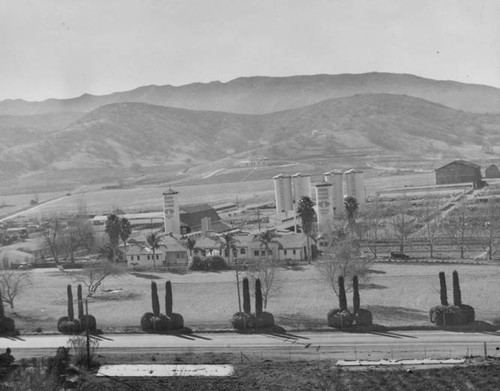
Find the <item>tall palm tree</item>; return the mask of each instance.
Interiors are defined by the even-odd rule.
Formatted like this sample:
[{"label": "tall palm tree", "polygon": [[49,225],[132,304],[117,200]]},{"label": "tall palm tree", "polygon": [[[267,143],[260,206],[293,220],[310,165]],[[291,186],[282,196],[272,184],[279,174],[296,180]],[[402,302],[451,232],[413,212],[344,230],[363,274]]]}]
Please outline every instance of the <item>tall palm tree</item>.
[{"label": "tall palm tree", "polygon": [[344,207],[346,211],[346,214],[349,226],[352,228],[356,221],[355,222],[357,214],[357,213],[359,209],[359,205],[358,201],[355,197],[351,196],[347,196],[344,200]]},{"label": "tall palm tree", "polygon": [[297,205],[297,214],[301,220],[302,231],[306,235],[307,245],[307,250],[306,259],[310,259],[311,253],[310,240],[313,230],[313,224],[316,219],[316,213],[314,209],[314,203],[309,197],[305,196],[301,196]]},{"label": "tall palm tree", "polygon": [[196,247],[196,240],[190,237],[188,237],[185,243],[185,247],[188,249],[190,257],[192,257],[192,253],[193,251]]},{"label": "tall palm tree", "polygon": [[124,247],[126,249],[127,240],[130,236],[132,232],[132,228],[130,223],[128,219],[124,217],[120,219],[119,235],[121,240],[123,241]]},{"label": "tall palm tree", "polygon": [[98,258],[104,259],[110,262],[114,262],[123,260],[124,256],[124,253],[110,243],[106,243],[98,249]]},{"label": "tall palm tree", "polygon": [[162,241],[162,237],[158,233],[152,232],[146,237],[146,242],[153,254],[153,260],[154,270],[156,270],[156,250],[158,250]]}]

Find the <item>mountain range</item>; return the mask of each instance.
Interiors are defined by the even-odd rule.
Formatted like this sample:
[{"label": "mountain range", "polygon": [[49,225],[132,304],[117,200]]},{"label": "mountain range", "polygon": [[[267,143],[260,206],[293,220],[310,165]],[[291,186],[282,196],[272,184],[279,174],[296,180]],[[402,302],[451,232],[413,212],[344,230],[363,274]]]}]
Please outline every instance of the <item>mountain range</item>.
[{"label": "mountain range", "polygon": [[202,162],[254,153],[267,157],[293,160],[357,154],[367,158],[386,155],[422,158],[467,158],[494,152],[491,147],[500,141],[500,90],[491,87],[425,79],[409,75],[371,73],[362,75],[322,75],[279,78],[258,77],[237,79],[227,83],[194,84],[180,87],[142,87],[132,91],[97,97],[87,95],[74,99],[37,102],[0,101],[0,173],[1,177],[13,177],[31,172],[80,168],[129,167],[136,163],[143,165],[159,165],[169,162]]}]

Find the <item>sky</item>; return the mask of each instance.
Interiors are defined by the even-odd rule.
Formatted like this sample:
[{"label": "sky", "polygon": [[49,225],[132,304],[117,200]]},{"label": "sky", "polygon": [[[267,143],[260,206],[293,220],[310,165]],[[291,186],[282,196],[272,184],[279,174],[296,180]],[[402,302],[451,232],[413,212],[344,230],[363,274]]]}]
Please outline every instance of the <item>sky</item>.
[{"label": "sky", "polygon": [[85,0],[2,0],[0,11],[0,100],[7,99],[43,100],[49,98],[71,98],[87,93],[100,95],[133,89],[145,85],[182,85],[196,82],[227,81],[244,76],[276,76],[378,72],[409,73],[428,78],[489,85],[500,88],[500,1],[496,0]]}]

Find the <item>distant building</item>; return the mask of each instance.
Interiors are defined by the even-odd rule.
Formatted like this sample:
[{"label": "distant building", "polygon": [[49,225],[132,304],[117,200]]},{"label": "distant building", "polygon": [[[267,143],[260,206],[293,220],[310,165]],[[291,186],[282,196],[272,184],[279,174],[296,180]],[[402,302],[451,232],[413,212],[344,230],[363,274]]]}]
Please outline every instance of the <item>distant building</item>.
[{"label": "distant building", "polygon": [[282,213],[294,209],[293,204],[292,181],[291,176],[279,174],[273,178],[274,182],[275,193],[276,209],[276,213]]},{"label": "distant building", "polygon": [[237,162],[237,166],[242,168],[247,167],[251,168],[256,167],[260,167],[267,166],[268,164],[268,159],[264,157],[260,157],[252,156],[247,160],[244,160]]},{"label": "distant building", "polygon": [[130,267],[144,267],[148,268],[153,266],[160,267],[185,267],[187,268],[189,260],[187,250],[180,242],[169,236],[164,236],[160,245],[160,248],[155,251],[154,255],[152,250],[139,241],[128,245],[125,251],[126,252],[127,264]]},{"label": "distant building", "polygon": [[360,170],[352,169],[344,173],[346,182],[346,195],[356,198],[357,201],[360,208],[364,206],[366,199],[364,183],[364,173]]},{"label": "distant building", "polygon": [[0,267],[4,269],[14,268],[18,268],[19,266],[24,265],[31,266],[34,262],[34,255],[23,251],[15,250],[9,250],[7,251],[0,252]]},{"label": "distant building", "polygon": [[436,180],[437,185],[460,183],[472,183],[474,188],[478,188],[483,186],[481,171],[481,166],[474,163],[462,160],[457,160],[440,167],[435,170]]},{"label": "distant building", "polygon": [[500,178],[500,171],[498,167],[494,164],[492,164],[486,168],[485,171],[485,177],[488,178]]},{"label": "distant building", "polygon": [[330,233],[333,229],[334,223],[334,217],[333,200],[334,202],[333,186],[331,183],[323,182],[315,185],[316,191],[316,201],[317,199],[316,207],[317,217],[318,231],[322,234],[326,234]]}]

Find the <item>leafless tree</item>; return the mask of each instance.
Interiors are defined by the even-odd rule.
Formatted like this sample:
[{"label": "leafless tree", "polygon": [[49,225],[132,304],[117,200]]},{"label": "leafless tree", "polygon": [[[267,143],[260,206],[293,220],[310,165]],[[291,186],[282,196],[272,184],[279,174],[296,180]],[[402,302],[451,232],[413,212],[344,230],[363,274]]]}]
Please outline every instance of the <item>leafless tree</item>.
[{"label": "leafless tree", "polygon": [[43,238],[46,248],[48,248],[56,264],[60,263],[59,262],[59,257],[61,250],[62,245],[61,242],[61,237],[62,225],[59,218],[55,216],[49,220],[49,221],[42,225],[41,230]]},{"label": "leafless tree", "polygon": [[443,224],[443,228],[446,235],[454,247],[459,250],[461,259],[463,259],[468,248],[467,244],[472,232],[472,226],[470,223],[471,217],[466,204],[462,202],[450,215],[446,224]]},{"label": "leafless tree", "polygon": [[352,290],[352,278],[356,275],[361,279],[365,281],[367,277],[368,269],[367,264],[365,259],[361,257],[359,242],[356,237],[343,231],[335,234],[335,236],[331,241],[330,247],[324,252],[323,256],[316,265],[321,280],[333,290],[334,294],[338,296],[338,277],[343,276],[346,283],[346,291]]},{"label": "leafless tree", "polygon": [[126,272],[124,267],[113,262],[110,262],[106,260],[97,260],[86,265],[80,272],[71,273],[71,276],[76,282],[81,283],[87,288],[88,293],[88,297],[92,297],[105,279],[111,276],[118,276]]},{"label": "leafless tree", "polygon": [[2,292],[2,300],[9,305],[12,310],[14,310],[14,301],[17,296],[28,286],[32,285],[32,279],[31,272],[27,271],[11,270],[2,270],[0,273],[0,288]]},{"label": "leafless tree", "polygon": [[263,302],[263,308],[266,309],[270,298],[278,292],[281,286],[280,270],[276,260],[272,257],[267,259],[261,259],[250,265],[247,272],[249,278],[253,284],[258,277],[261,281],[261,286]]},{"label": "leafless tree", "polygon": [[411,207],[411,205],[408,199],[405,199],[399,203],[396,208],[395,213],[390,221],[389,225],[394,236],[397,240],[399,244],[399,251],[403,253],[407,244],[410,235],[415,225],[416,220],[417,219],[409,214]]},{"label": "leafless tree", "polygon": [[476,234],[479,242],[482,248],[487,254],[489,260],[491,260],[496,249],[498,235],[500,231],[500,204],[494,197],[490,197],[485,208],[485,213],[481,215],[474,214],[475,220]]},{"label": "leafless tree", "polygon": [[420,231],[429,249],[429,254],[430,258],[434,258],[434,251],[437,244],[439,238],[439,234],[442,224],[442,214],[439,201],[438,199],[431,199],[430,201],[425,203],[423,209],[423,214],[419,217],[420,222],[423,226]]}]

